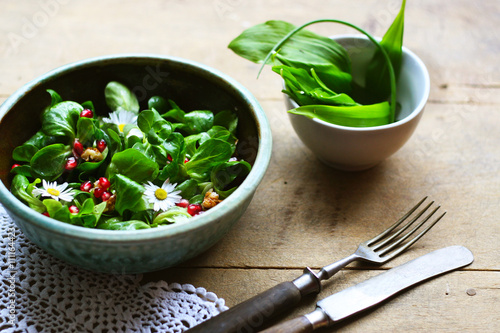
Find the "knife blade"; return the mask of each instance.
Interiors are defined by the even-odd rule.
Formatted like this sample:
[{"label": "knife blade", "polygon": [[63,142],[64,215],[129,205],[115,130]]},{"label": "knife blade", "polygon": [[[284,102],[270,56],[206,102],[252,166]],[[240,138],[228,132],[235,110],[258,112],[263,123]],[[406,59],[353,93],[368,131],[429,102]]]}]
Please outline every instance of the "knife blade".
[{"label": "knife blade", "polygon": [[474,259],[471,251],[462,246],[452,246],[434,251],[389,270],[363,282],[332,295],[318,302],[315,310],[310,313],[277,325],[261,332],[262,333],[278,333],[282,332],[293,333],[304,333],[311,332],[319,328],[330,326],[346,318],[376,305],[396,294],[420,282],[470,264]]}]

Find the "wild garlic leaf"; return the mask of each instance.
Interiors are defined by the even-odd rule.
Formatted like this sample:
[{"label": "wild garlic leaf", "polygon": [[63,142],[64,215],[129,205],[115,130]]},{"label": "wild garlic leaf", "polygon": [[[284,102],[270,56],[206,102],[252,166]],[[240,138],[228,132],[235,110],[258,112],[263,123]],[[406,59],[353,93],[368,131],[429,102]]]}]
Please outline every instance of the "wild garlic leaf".
[{"label": "wild garlic leaf", "polygon": [[383,102],[378,104],[351,106],[310,105],[304,106],[287,111],[290,113],[307,117],[312,119],[317,118],[326,122],[343,126],[358,127],[367,127],[384,125],[388,123],[391,114],[389,102]]},{"label": "wild garlic leaf", "polygon": [[[391,92],[389,72],[387,63],[381,51],[377,49],[368,66],[365,77],[367,96],[371,96],[371,100],[367,101],[374,103],[386,100]],[[403,0],[399,13],[381,40],[380,44],[384,49],[389,57],[393,67],[396,78],[398,77],[400,71],[402,59],[402,52],[404,28],[404,13],[406,0]]]},{"label": "wild garlic leaf", "polygon": [[318,79],[332,90],[341,93],[350,93],[351,90],[352,76],[350,72],[340,70],[339,68],[330,64],[316,63],[286,59],[278,53],[276,56],[283,64],[291,68],[304,69],[309,73],[314,72]]},{"label": "wild garlic leaf", "polygon": [[[309,64],[329,66],[350,73],[350,62],[346,50],[336,42],[329,38],[317,34],[307,30],[301,30],[288,40],[288,42],[278,51],[279,57],[274,58],[283,64],[289,62]],[[273,20],[249,28],[233,40],[228,46],[231,50],[240,56],[256,63],[262,63],[266,58],[268,54],[279,41],[297,27],[285,21]]]},{"label": "wild garlic leaf", "polygon": [[287,94],[296,102],[300,105],[318,104],[335,105],[356,105],[356,102],[345,93],[338,94],[322,83],[318,78],[313,75],[314,71],[310,72],[301,68],[295,68],[282,65],[283,66],[273,66],[272,70],[281,75],[285,83],[285,89],[282,91]]}]

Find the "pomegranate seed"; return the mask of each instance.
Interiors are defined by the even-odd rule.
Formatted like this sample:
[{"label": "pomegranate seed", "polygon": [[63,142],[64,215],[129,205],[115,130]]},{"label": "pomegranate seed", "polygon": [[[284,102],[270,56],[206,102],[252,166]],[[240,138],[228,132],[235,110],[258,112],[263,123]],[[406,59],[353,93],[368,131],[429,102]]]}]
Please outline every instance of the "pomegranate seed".
[{"label": "pomegranate seed", "polygon": [[192,216],[194,216],[200,213],[202,209],[201,205],[199,204],[189,204],[187,208],[187,212]]},{"label": "pomegranate seed", "polygon": [[49,213],[47,212],[43,212],[42,215],[49,217],[50,217]]},{"label": "pomegranate seed", "polygon": [[189,204],[189,201],[186,199],[180,199],[182,200],[178,203],[176,205],[183,208],[187,208]]},{"label": "pomegranate seed", "polygon": [[78,139],[75,139],[73,146],[74,153],[79,157],[83,152],[84,150],[84,148],[81,142],[78,141]]},{"label": "pomegranate seed", "polygon": [[69,171],[70,171],[76,168],[78,164],[76,158],[74,157],[70,157],[66,160],[65,169]]},{"label": "pomegranate seed", "polygon": [[100,177],[98,183],[100,188],[105,189],[103,190],[107,190],[110,186],[111,185],[108,179],[104,177]]},{"label": "pomegranate seed", "polygon": [[106,201],[109,200],[112,195],[112,193],[108,191],[104,191],[101,196],[102,201]]},{"label": "pomegranate seed", "polygon": [[189,161],[189,159],[187,158],[185,158],[184,163],[190,162]]},{"label": "pomegranate seed", "polygon": [[98,141],[96,147],[101,153],[106,149],[107,145],[106,141],[102,139]]},{"label": "pomegranate seed", "polygon": [[92,182],[88,181],[87,181],[83,183],[82,183],[80,187],[80,189],[81,191],[90,192],[90,191],[93,187],[93,186]]},{"label": "pomegranate seed", "polygon": [[13,164],[11,168],[12,169],[16,168],[17,167],[22,166],[19,164]]},{"label": "pomegranate seed", "polygon": [[167,156],[167,160],[171,162],[173,161],[173,159],[171,155],[169,153]]},{"label": "pomegranate seed", "polygon": [[94,196],[97,198],[101,198],[103,194],[106,191],[100,188],[95,188],[94,191]]},{"label": "pomegranate seed", "polygon": [[71,214],[78,214],[79,212],[79,210],[77,206],[73,205],[71,205],[70,207],[69,205],[69,210]]},{"label": "pomegranate seed", "polygon": [[80,116],[81,117],[89,118],[93,118],[93,114],[92,110],[88,109],[83,109],[85,110],[81,111]]}]

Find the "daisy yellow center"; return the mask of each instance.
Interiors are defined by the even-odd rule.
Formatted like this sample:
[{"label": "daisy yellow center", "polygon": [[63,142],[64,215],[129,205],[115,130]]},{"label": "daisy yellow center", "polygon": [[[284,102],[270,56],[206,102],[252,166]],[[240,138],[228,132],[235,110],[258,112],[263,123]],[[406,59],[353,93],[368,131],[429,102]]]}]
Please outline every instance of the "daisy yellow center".
[{"label": "daisy yellow center", "polygon": [[126,124],[122,124],[118,125],[118,127],[121,133],[122,131],[123,133],[124,128]]},{"label": "daisy yellow center", "polygon": [[155,192],[155,197],[159,200],[165,200],[167,197],[167,192],[164,190],[160,188],[158,188]]},{"label": "daisy yellow center", "polygon": [[51,195],[58,196],[60,195],[60,191],[57,190],[52,188],[48,188],[50,189],[47,189],[47,192]]}]

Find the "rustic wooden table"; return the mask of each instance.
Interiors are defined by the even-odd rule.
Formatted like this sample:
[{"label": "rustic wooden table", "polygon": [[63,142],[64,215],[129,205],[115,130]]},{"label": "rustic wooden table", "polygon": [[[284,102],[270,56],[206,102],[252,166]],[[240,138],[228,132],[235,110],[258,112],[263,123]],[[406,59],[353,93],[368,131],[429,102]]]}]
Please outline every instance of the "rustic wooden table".
[{"label": "rustic wooden table", "polygon": [[[420,56],[427,66],[431,77],[431,95],[423,118],[415,134],[401,150],[379,165],[367,171],[352,173],[338,172],[320,163],[295,135],[288,121],[280,89],[280,78],[268,69],[256,80],[258,66],[233,54],[226,45],[246,28],[270,19],[282,19],[298,25],[314,19],[331,18],[347,20],[379,36],[383,34],[399,9],[400,1],[238,0],[145,0],[140,1],[1,0],[0,18],[0,102],[28,81],[60,65],[94,56],[130,52],[153,53],[188,58],[219,69],[245,85],[259,100],[271,123],[274,143],[272,159],[267,173],[246,213],[225,238],[204,254],[178,267],[143,276],[145,281],[163,279],[169,282],[190,283],[214,292],[230,307],[273,285],[299,276],[304,266],[319,268],[351,253],[359,243],[382,230],[425,194],[439,202],[448,213],[442,222],[409,251],[382,267],[354,265],[343,270],[325,285],[321,298],[432,250],[451,245],[465,245],[475,254],[473,265],[413,288],[372,311],[325,331],[366,332],[397,331],[424,332],[491,332],[500,330],[500,276],[500,115],[500,61],[500,2],[493,0],[474,2],[462,0],[407,0],[404,44]],[[338,25],[322,24],[311,29],[326,35],[352,32]],[[292,315],[311,312],[317,299],[309,298]]]}]

